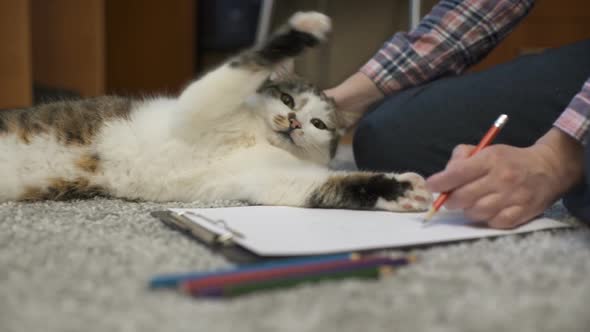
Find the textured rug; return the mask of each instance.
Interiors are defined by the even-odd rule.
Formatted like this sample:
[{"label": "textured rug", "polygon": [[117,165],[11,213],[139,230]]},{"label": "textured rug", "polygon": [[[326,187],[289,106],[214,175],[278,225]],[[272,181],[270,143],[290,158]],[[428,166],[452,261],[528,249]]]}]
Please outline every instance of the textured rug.
[{"label": "textured rug", "polygon": [[[0,204],[0,331],[258,331],[546,331],[590,331],[590,230],[585,227],[439,246],[414,251],[420,258],[419,262],[401,270],[391,278],[379,281],[345,281],[303,286],[288,290],[264,293],[228,300],[195,300],[170,291],[149,291],[145,283],[153,274],[199,269],[209,269],[230,266],[230,262],[149,216],[149,212],[167,207],[218,206],[237,205],[231,202],[216,202],[212,204],[173,204],[131,203],[117,200],[97,199],[91,201]],[[553,213],[558,217],[565,217],[559,206]]]},{"label": "textured rug", "polygon": [[[344,281],[311,285],[228,300],[195,300],[171,291],[152,291],[146,288],[147,280],[155,274],[225,267],[232,265],[228,260],[149,216],[149,212],[169,207],[207,207],[240,205],[236,202],[177,204],[133,203],[118,200],[97,199],[88,201],[0,204],[0,332],[73,331],[208,331],[317,331],[321,332],[352,331],[432,331],[443,332],[466,331],[565,331],[590,331],[590,229],[585,227],[445,245],[411,251],[419,256],[419,262],[397,272],[393,277],[379,281]],[[351,149],[340,149],[333,166],[340,169],[354,169]],[[560,205],[547,212],[550,216],[560,219],[569,218]]]}]

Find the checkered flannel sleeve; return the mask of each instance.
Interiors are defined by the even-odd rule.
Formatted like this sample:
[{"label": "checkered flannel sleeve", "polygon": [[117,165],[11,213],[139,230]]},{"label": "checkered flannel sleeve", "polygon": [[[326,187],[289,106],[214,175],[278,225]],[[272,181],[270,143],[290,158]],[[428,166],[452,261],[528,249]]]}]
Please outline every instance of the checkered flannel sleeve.
[{"label": "checkered flannel sleeve", "polygon": [[571,136],[583,144],[587,144],[588,136],[588,130],[590,123],[590,77],[585,83],[579,93],[575,96],[566,109],[555,122],[553,125]]},{"label": "checkered flannel sleeve", "polygon": [[482,58],[512,30],[516,25],[529,11],[535,0],[441,0],[421,22],[417,28],[408,33],[397,33],[388,41],[383,46],[368,63],[363,66],[360,71],[369,77],[386,94],[421,84],[445,75],[458,74]]}]

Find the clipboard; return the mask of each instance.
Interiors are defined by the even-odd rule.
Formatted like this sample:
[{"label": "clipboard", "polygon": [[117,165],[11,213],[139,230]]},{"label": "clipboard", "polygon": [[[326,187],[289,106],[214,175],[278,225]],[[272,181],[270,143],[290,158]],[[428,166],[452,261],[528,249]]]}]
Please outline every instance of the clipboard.
[{"label": "clipboard", "polygon": [[[201,225],[194,222],[182,214],[167,210],[168,211],[154,211],[149,214],[158,219],[171,228],[181,232],[190,238],[209,248],[212,252],[220,254],[224,256],[232,262],[243,264],[268,260],[268,258],[263,256],[258,255],[236,244],[233,240],[232,231],[225,233],[219,234]],[[211,222],[215,223],[217,222],[206,217],[202,216],[204,222]]]},{"label": "clipboard", "polygon": [[242,207],[188,209],[170,209],[166,211],[156,211],[151,214],[166,224],[185,233],[202,244],[236,262],[247,262],[288,257],[320,255],[353,252],[372,252],[377,250],[392,249],[422,248],[437,244],[524,233],[540,230],[571,227],[571,224],[543,217],[512,230],[504,230],[490,229],[467,220],[460,211],[448,211],[439,214],[435,225],[424,227],[422,223],[423,213],[399,213],[380,211],[341,210],[333,209],[312,209],[277,206],[246,206]]}]

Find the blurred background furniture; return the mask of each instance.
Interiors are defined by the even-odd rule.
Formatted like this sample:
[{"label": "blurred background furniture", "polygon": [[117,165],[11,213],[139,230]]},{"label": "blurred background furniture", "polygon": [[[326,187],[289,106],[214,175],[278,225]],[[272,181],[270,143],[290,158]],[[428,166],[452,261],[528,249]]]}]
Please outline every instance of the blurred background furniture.
[{"label": "blurred background furniture", "polygon": [[196,34],[195,21],[197,1],[193,0],[83,0],[1,0],[0,5],[0,41],[3,51],[0,55],[0,108],[31,106],[35,98],[35,92],[63,95],[95,96],[110,93],[129,94],[174,93],[194,75],[195,69]]},{"label": "blurred background furniture", "polygon": [[12,107],[30,105],[32,98],[32,93],[31,89],[32,83],[30,37],[30,30],[29,5],[27,1],[13,0],[0,1],[0,43],[2,46],[2,52],[0,52],[0,109]]},{"label": "blurred background furniture", "polygon": [[[191,79],[216,66],[230,55],[262,38],[297,10],[316,10],[324,12],[333,18],[334,30],[328,42],[320,48],[307,53],[296,61],[296,72],[324,88],[335,85],[356,71],[394,32],[406,30],[421,15],[429,12],[437,0],[373,0],[369,3],[352,0],[329,1],[325,0],[168,0],[1,0],[0,5],[0,42],[3,51],[0,55],[0,108],[26,107],[46,96],[91,96],[110,93],[130,95],[165,93],[174,94]],[[535,8],[519,27],[485,59],[471,70],[481,70],[524,54],[562,45],[590,37],[590,2],[583,0],[538,0]]]}]

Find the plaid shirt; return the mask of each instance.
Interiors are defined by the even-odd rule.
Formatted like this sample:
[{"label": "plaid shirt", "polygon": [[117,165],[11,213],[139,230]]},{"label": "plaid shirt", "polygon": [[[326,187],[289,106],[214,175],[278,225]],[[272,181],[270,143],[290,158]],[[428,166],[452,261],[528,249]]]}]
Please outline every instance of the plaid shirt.
[{"label": "plaid shirt", "polygon": [[[369,77],[386,95],[448,75],[457,75],[487,55],[528,13],[534,4],[534,0],[441,0],[421,22],[417,28],[408,33],[397,33],[388,41],[383,46],[370,61],[363,66],[360,71]],[[590,123],[590,78],[553,125],[581,142],[585,143]]]}]

